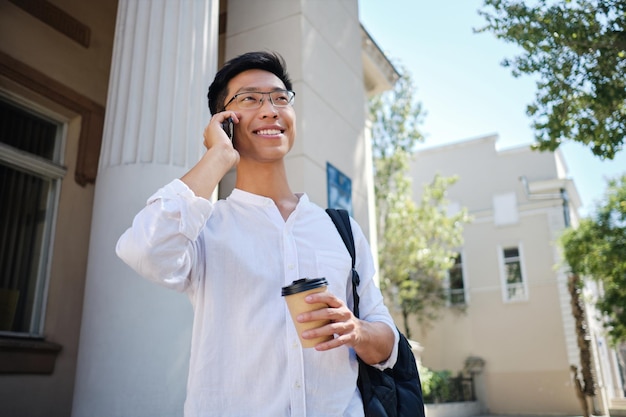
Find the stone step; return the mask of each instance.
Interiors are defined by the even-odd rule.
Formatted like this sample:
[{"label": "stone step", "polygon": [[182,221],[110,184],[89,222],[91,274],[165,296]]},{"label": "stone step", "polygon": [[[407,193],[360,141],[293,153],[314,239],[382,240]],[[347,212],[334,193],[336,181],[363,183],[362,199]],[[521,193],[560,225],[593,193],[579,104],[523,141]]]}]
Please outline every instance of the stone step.
[{"label": "stone step", "polygon": [[615,398],[610,400],[609,413],[611,417],[626,417],[626,398]]}]

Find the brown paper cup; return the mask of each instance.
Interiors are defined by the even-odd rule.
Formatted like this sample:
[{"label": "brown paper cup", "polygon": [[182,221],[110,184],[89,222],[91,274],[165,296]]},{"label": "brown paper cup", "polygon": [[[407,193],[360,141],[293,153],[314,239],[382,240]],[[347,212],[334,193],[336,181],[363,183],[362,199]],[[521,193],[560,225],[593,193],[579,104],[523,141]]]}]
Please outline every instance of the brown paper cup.
[{"label": "brown paper cup", "polygon": [[[313,347],[319,343],[333,339],[333,335],[324,336],[313,339],[302,339],[301,334],[306,330],[322,327],[330,322],[329,320],[319,320],[302,323],[297,321],[296,318],[299,314],[329,307],[324,303],[318,303],[312,304],[308,303],[304,300],[307,295],[325,291],[327,287],[325,278],[319,279],[304,279],[310,281],[297,280],[290,286],[283,288],[283,294],[301,343],[303,348],[308,348]],[[304,291],[299,290],[304,289]]]}]

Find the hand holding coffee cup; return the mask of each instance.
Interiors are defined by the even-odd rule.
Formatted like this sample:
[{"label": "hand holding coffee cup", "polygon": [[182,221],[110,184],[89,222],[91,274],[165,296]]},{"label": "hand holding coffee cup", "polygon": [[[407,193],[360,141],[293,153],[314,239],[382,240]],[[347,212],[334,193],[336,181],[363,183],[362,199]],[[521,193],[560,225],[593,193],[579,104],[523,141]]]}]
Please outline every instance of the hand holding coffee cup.
[{"label": "hand holding coffee cup", "polygon": [[282,288],[282,295],[287,303],[294,324],[303,348],[308,348],[313,347],[319,343],[334,339],[332,335],[327,335],[312,339],[302,339],[302,333],[307,330],[318,328],[330,323],[330,320],[319,320],[303,322],[298,322],[297,318],[299,314],[329,307],[324,303],[306,303],[305,298],[310,294],[326,291],[328,284],[326,278],[304,278],[292,282],[292,284]]}]

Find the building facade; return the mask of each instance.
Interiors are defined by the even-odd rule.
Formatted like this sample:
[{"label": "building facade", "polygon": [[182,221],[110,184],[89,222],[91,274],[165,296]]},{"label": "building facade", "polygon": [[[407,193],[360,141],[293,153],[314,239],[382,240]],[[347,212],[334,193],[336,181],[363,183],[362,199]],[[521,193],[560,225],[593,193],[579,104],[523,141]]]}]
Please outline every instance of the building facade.
[{"label": "building facade", "polygon": [[[250,50],[274,50],[284,55],[295,88],[298,138],[286,162],[292,189],[305,192],[320,206],[330,205],[329,196],[349,190],[349,206],[376,250],[370,141],[366,127],[366,96],[390,88],[399,75],[358,21],[358,0],[321,1],[317,0],[50,0],[46,1],[0,0],[0,309],[0,414],[15,417],[181,416],[191,335],[191,307],[186,298],[141,280],[114,255],[114,243],[155,189],[184,173],[203,154],[202,132],[210,117],[205,94],[216,70],[227,59]],[[537,154],[524,150],[495,152],[493,137],[421,153],[414,171],[416,187],[438,171],[462,176],[450,193],[456,203],[469,207],[476,220],[467,228],[458,268],[461,276],[455,299],[468,305],[466,315],[448,314],[429,332],[413,331],[424,346],[423,363],[430,368],[460,370],[468,356],[483,357],[487,365],[477,377],[478,394],[492,412],[529,413],[539,412],[576,413],[577,408],[568,366],[578,361],[563,269],[551,269],[560,257],[552,242],[567,220],[576,222],[577,197],[559,154]],[[611,350],[598,348],[595,358],[602,366],[606,404],[619,389],[613,378],[615,365]],[[231,173],[223,180],[216,198],[229,194],[234,182]],[[511,283],[504,278],[507,270],[519,271]],[[570,210],[563,211],[563,190],[567,191]]]},{"label": "building facade", "polygon": [[[292,189],[305,192],[320,206],[328,205],[331,185],[326,173],[332,171],[350,185],[347,204],[373,242],[373,188],[369,139],[365,133],[366,95],[389,88],[399,75],[359,23],[357,0],[327,2],[278,0],[257,1],[237,0],[56,0],[44,1],[0,0],[0,167],[1,171],[0,338],[0,416],[182,416],[191,329],[191,307],[186,297],[157,287],[140,279],[114,255],[115,242],[150,195],[164,184],[186,172],[203,153],[202,132],[210,117],[205,96],[216,69],[226,60],[249,50],[274,50],[284,56],[297,94],[296,103],[298,137],[286,163]],[[220,183],[220,195],[226,195],[232,187],[232,176]]]},{"label": "building facade", "polygon": [[[490,413],[518,415],[580,415],[581,411],[569,365],[580,367],[580,355],[568,287],[568,271],[562,260],[556,240],[565,228],[578,222],[579,197],[574,184],[567,176],[567,168],[560,151],[540,153],[524,147],[500,151],[496,149],[497,136],[489,136],[419,151],[411,169],[415,197],[419,199],[424,185],[430,183],[435,175],[458,176],[458,181],[448,191],[451,212],[465,206],[474,220],[464,228],[464,245],[459,249],[456,265],[451,271],[447,285],[450,291],[449,302],[440,319],[427,329],[415,326],[412,334],[423,345],[422,362],[428,369],[461,372],[478,359],[485,364],[474,377],[478,397]],[[607,347],[601,328],[594,320],[595,314],[589,309],[592,365],[596,380],[595,412],[607,416],[610,405],[623,397],[615,352]]]}]

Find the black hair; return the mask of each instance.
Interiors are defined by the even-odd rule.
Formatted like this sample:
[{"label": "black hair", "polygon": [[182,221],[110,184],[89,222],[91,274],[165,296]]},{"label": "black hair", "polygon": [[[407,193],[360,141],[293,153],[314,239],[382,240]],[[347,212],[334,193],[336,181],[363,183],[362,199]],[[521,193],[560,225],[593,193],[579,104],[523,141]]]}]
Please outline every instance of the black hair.
[{"label": "black hair", "polygon": [[291,81],[287,73],[285,61],[279,54],[270,52],[258,51],[260,52],[251,52],[240,55],[227,62],[217,73],[208,91],[208,103],[211,115],[223,110],[224,103],[227,93],[227,86],[230,80],[242,72],[253,69],[258,69],[270,72],[277,76],[284,83],[286,90],[291,90],[292,86]]}]

